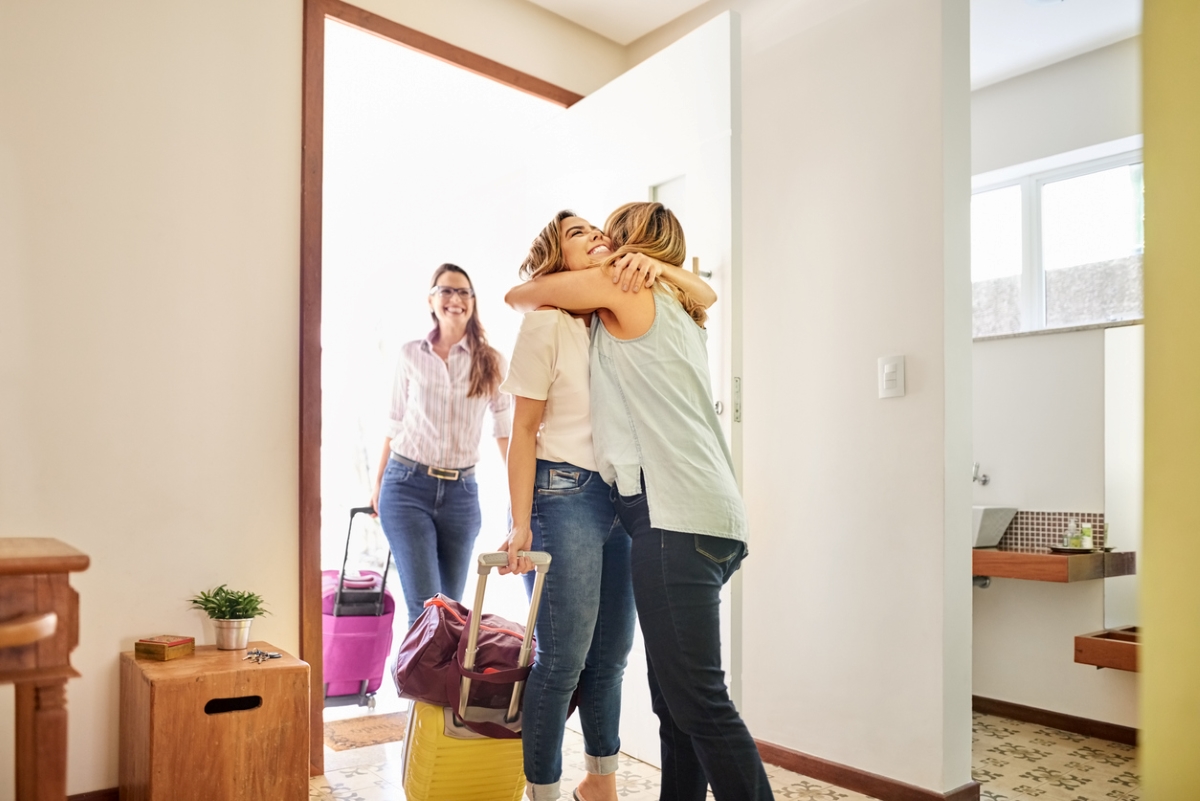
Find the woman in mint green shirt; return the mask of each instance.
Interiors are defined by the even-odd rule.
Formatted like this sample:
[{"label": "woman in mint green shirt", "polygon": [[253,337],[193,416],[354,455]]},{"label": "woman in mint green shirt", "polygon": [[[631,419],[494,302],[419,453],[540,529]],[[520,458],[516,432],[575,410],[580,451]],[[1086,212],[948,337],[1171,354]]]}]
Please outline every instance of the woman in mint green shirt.
[{"label": "woman in mint green shirt", "polygon": [[710,786],[716,801],[768,801],[774,797],[753,740],[727,693],[720,657],[719,592],[746,556],[746,514],[733,474],[731,457],[714,411],[707,362],[704,303],[699,303],[682,287],[659,280],[650,292],[623,292],[604,267],[628,253],[639,252],[669,264],[682,265],[686,252],[682,229],[673,214],[659,203],[633,203],[616,210],[605,225],[615,250],[601,268],[545,276],[510,290],[505,300],[520,311],[550,305],[574,311],[595,310],[590,355],[593,440],[599,472],[611,489],[615,509],[631,538],[631,567],[635,600],[647,650],[648,676],[654,712],[659,716],[663,767],[662,799],[703,801]]}]

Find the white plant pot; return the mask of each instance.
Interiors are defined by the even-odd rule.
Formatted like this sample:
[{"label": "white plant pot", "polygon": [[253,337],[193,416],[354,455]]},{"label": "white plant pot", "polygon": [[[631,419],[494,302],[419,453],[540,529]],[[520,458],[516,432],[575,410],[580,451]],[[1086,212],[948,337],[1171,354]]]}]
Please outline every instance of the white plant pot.
[{"label": "white plant pot", "polygon": [[216,631],[216,645],[219,650],[245,650],[248,646],[250,630],[253,619],[211,619]]}]

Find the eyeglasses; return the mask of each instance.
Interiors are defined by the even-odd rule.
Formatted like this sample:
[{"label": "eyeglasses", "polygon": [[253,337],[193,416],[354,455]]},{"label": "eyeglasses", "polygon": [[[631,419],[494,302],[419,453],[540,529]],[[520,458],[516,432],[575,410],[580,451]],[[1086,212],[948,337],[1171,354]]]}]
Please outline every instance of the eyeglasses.
[{"label": "eyeglasses", "polygon": [[475,293],[472,288],[464,288],[441,286],[433,286],[428,294],[431,296],[437,296],[444,300],[448,300],[455,295],[464,300],[473,297]]}]

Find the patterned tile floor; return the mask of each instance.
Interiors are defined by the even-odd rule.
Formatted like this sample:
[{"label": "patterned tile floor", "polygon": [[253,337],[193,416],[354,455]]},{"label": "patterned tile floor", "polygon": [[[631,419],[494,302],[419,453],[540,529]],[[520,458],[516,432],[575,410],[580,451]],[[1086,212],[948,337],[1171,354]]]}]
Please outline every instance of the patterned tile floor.
[{"label": "patterned tile floor", "polygon": [[[974,715],[973,774],[982,786],[982,801],[1141,801],[1135,748],[998,717]],[[339,752],[326,749],[326,774],[310,782],[311,801],[404,801],[400,772],[402,746],[400,742]],[[870,797],[839,788],[772,766],[767,766],[776,799],[791,801],[872,801]],[[659,770],[623,755],[617,777],[620,797],[629,801],[658,801]],[[570,792],[581,777],[583,738],[568,730],[564,748],[563,801],[570,801]]]},{"label": "patterned tile floor", "polygon": [[1135,747],[999,717],[975,714],[973,725],[973,776],[982,786],[981,801],[1140,801],[1140,778]]}]

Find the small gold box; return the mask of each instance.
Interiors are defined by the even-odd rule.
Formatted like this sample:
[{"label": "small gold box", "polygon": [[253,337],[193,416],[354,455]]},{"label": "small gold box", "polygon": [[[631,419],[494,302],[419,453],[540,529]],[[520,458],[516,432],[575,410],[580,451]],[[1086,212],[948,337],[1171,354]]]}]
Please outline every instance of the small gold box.
[{"label": "small gold box", "polygon": [[154,637],[141,639],[135,642],[134,652],[136,657],[161,661],[167,661],[178,658],[192,655],[195,650],[195,641],[193,637],[189,637],[174,635],[162,635]]}]

